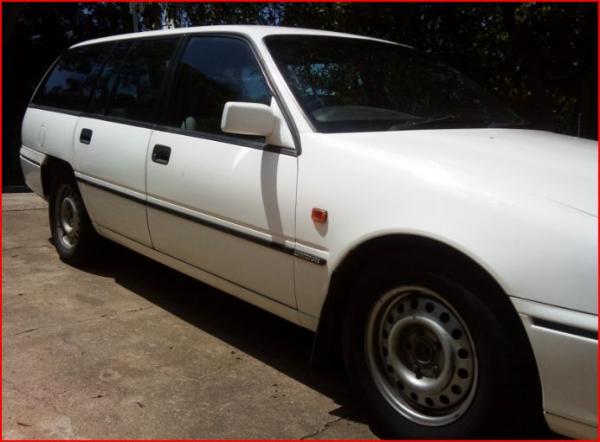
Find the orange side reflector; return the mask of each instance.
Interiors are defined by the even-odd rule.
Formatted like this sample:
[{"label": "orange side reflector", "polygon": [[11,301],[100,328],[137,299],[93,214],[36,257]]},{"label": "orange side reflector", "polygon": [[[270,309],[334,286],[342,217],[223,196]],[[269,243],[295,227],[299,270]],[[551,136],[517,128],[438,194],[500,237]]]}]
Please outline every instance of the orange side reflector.
[{"label": "orange side reflector", "polygon": [[326,222],[328,218],[328,214],[327,210],[318,208],[313,208],[312,211],[311,216],[312,220],[316,223],[324,223]]}]

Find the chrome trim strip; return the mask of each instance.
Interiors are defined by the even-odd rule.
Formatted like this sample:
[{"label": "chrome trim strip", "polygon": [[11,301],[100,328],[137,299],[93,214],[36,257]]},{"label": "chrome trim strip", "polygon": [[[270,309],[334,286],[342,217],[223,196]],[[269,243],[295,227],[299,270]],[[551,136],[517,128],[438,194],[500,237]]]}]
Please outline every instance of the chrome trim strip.
[{"label": "chrome trim strip", "polygon": [[20,159],[23,160],[24,160],[38,167],[41,167],[41,164],[27,157],[26,157],[22,154],[20,154]]},{"label": "chrome trim strip", "polygon": [[532,317],[532,321],[533,325],[538,327],[552,330],[581,337],[594,340],[598,340],[598,332],[584,329],[556,322],[538,318]]},{"label": "chrome trim strip", "polygon": [[80,173],[76,172],[76,179],[86,184],[128,199],[133,201],[164,212],[205,226],[260,245],[282,252],[318,265],[325,265],[327,261],[320,257],[298,250],[294,247],[279,243],[263,238],[217,223],[181,211],[146,199],[145,197],[137,196],[132,193],[127,193],[121,190],[99,183],[95,180],[84,176]]}]

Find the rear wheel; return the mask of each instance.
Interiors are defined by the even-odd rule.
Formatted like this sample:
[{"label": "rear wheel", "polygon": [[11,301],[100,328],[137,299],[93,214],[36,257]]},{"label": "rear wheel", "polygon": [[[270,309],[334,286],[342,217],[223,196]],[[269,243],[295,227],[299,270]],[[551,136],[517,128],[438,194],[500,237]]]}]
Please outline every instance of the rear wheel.
[{"label": "rear wheel", "polygon": [[370,268],[356,285],[344,326],[344,359],[351,382],[357,396],[370,413],[375,430],[387,438],[453,438],[530,436],[529,429],[540,422],[535,416],[541,415],[541,405],[537,401],[536,381],[531,382],[529,368],[526,364],[506,327],[506,323],[491,305],[483,301],[490,293],[477,293],[477,284],[465,284],[469,279],[448,271],[431,261],[414,259],[409,263],[397,259],[393,266],[376,265]]},{"label": "rear wheel", "polygon": [[89,261],[93,255],[98,241],[98,236],[93,227],[76,184],[72,181],[66,180],[53,185],[49,202],[49,213],[51,232],[55,248],[62,260],[72,265],[80,265]]}]

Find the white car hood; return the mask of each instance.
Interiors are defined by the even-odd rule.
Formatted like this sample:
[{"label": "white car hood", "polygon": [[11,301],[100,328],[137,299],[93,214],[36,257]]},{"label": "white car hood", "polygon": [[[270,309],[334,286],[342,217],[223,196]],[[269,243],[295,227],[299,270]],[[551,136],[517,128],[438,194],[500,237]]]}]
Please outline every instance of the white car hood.
[{"label": "white car hood", "polygon": [[407,160],[433,162],[457,172],[462,172],[479,177],[482,184],[490,180],[496,185],[509,186],[597,217],[598,212],[597,142],[589,140],[541,131],[516,129],[449,129],[445,130],[420,130],[367,133],[335,134],[336,139],[362,149],[368,146],[374,154],[388,156],[403,157]]}]

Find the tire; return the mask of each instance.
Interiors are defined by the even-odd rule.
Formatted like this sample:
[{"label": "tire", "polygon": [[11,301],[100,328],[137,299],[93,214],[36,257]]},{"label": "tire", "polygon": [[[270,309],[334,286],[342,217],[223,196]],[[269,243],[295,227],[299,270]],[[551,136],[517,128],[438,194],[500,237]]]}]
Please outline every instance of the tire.
[{"label": "tire", "polygon": [[345,315],[343,337],[344,360],[351,385],[359,402],[365,405],[374,430],[383,438],[439,439],[531,437],[531,429],[540,425],[542,409],[538,380],[531,377],[531,358],[522,357],[521,346],[514,343],[514,333],[509,332],[510,324],[486,298],[491,293],[481,293],[483,285],[471,282],[477,279],[473,275],[446,264],[411,256],[410,260],[388,255],[384,261],[394,265],[376,264],[367,269],[352,290],[353,299]]},{"label": "tire", "polygon": [[74,266],[81,266],[91,261],[97,248],[99,238],[92,224],[76,184],[72,179],[63,179],[54,183],[50,192],[49,205],[49,216],[50,226],[53,243],[62,261]]}]

